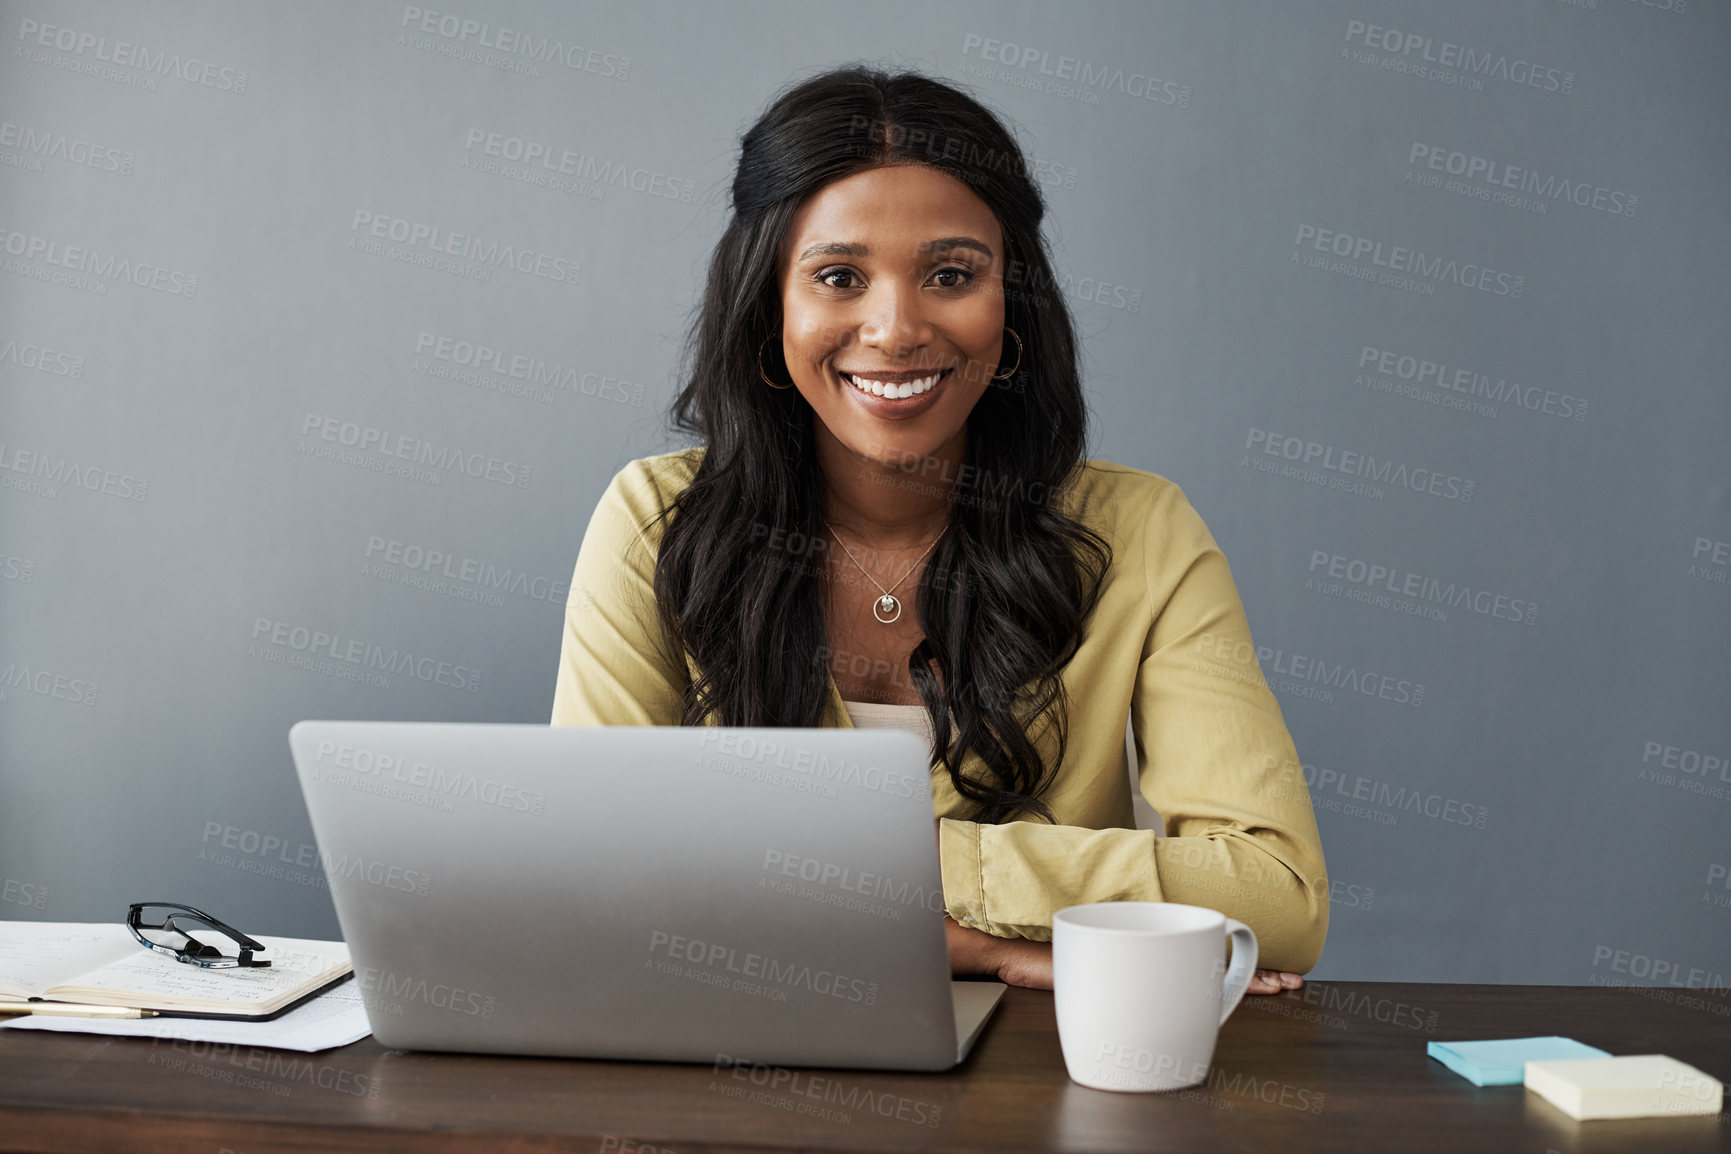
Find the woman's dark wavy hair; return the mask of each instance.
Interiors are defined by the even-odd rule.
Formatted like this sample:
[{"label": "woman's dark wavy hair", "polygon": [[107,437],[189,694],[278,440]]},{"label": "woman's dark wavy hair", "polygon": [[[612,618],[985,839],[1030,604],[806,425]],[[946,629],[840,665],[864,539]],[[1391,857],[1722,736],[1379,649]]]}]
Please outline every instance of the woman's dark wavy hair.
[{"label": "woman's dark wavy hair", "polygon": [[[1074,654],[1112,554],[1107,541],[1063,512],[1056,498],[1080,467],[1087,427],[1074,332],[1039,230],[1045,205],[1017,143],[994,114],[958,89],[916,73],[847,65],[784,89],[744,136],[731,191],[732,215],[710,261],[705,291],[684,349],[683,387],[669,414],[676,430],[699,437],[706,448],[693,480],[666,509],[654,583],[662,629],[672,654],[689,653],[699,676],[685,688],[683,725],[818,726],[827,696],[829,654],[821,573],[809,549],[767,546],[824,540],[825,482],[815,456],[814,413],[796,389],[771,390],[759,376],[758,352],[780,322],[778,261],[792,217],[812,195],[835,181],[877,166],[927,164],[964,182],[991,208],[1006,235],[1006,324],[1022,337],[1021,360],[1014,376],[987,389],[968,418],[967,465],[958,481],[949,525],[919,581],[915,610],[925,636],[910,656],[907,673],[934,722],[936,758],[982,822],[1001,822],[1023,810],[1051,820],[1039,793],[1063,757],[1067,733],[1061,671]],[[1056,728],[1057,760],[1047,767],[1029,734],[1044,713]],[[990,777],[974,781],[961,773],[965,751],[976,753]],[[766,363],[772,376],[784,371],[773,353]]]}]

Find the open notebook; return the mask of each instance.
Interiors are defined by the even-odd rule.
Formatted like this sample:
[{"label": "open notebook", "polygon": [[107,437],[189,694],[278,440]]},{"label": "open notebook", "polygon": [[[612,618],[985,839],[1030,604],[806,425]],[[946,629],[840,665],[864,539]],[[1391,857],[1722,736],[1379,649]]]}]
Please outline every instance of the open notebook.
[{"label": "open notebook", "polygon": [[0,921],[0,1003],[27,1001],[69,1002],[154,1009],[167,1016],[236,1018],[254,1020],[272,1018],[352,974],[347,946],[338,942],[254,935],[267,949],[272,966],[212,969],[181,963],[169,955],[144,948],[122,924],[15,921]]}]

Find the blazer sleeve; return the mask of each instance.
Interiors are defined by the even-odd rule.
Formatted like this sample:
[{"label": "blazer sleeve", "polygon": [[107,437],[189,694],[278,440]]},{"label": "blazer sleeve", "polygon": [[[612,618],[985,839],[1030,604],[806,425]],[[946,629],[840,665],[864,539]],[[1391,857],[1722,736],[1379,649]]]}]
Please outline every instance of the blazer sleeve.
[{"label": "blazer sleeve", "polygon": [[566,607],[551,719],[551,725],[678,725],[686,673],[684,662],[671,659],[661,633],[655,602],[653,576],[659,530],[656,520],[662,497],[647,468],[634,461],[614,477],[596,506],[580,546]]},{"label": "blazer sleeve", "polygon": [[1177,485],[1161,484],[1150,503],[1143,550],[1153,617],[1134,675],[1131,720],[1140,760],[1140,790],[1163,818],[1164,831],[1084,828],[1021,820],[993,826],[945,819],[939,829],[946,895],[956,919],[999,936],[1049,939],[1052,913],[1066,905],[1115,900],[1171,901],[1213,908],[1249,925],[1258,934],[1260,966],[1305,973],[1321,954],[1328,923],[1327,883],[1320,838],[1295,749],[1276,701],[1260,674],[1244,611],[1224,555]]}]

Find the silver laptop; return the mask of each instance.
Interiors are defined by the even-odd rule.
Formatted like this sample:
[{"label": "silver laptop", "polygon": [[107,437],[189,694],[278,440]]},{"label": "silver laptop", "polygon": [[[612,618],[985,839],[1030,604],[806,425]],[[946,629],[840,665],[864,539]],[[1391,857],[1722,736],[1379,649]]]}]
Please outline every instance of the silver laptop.
[{"label": "silver laptop", "polygon": [[944,908],[925,747],[917,737],[897,730],[604,727],[302,720],[289,731],[291,750],[370,1024],[379,1042],[395,1048],[624,1059],[921,1070],[945,1069],[964,1059],[1005,988],[998,982],[951,981],[942,918]]}]

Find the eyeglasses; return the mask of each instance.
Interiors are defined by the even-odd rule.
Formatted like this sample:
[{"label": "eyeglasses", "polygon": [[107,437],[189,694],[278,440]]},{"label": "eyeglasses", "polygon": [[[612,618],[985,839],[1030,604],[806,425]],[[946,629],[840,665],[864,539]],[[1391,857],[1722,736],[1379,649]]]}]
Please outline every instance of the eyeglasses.
[{"label": "eyeglasses", "polygon": [[207,968],[266,967],[271,965],[271,960],[254,958],[254,953],[265,951],[267,947],[195,907],[169,902],[131,903],[126,921],[127,928],[140,943],[153,950],[171,954],[180,962]]}]

